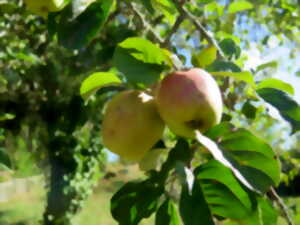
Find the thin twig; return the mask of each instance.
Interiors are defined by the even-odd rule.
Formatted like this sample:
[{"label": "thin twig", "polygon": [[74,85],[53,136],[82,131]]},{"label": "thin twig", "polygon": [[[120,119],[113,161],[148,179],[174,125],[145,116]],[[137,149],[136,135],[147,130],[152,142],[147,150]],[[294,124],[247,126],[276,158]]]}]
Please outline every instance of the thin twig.
[{"label": "thin twig", "polygon": [[214,38],[204,26],[200,23],[196,17],[192,15],[189,11],[185,9],[183,5],[178,2],[176,1],[178,0],[173,0],[180,14],[186,16],[194,25],[197,29],[211,45],[215,46],[218,51],[220,56],[222,59],[226,59],[225,55],[215,39]]},{"label": "thin twig", "polygon": [[142,14],[137,8],[134,3],[129,3],[127,4],[129,7],[140,20],[143,26],[147,31],[151,33],[151,34],[157,42],[161,45],[164,43],[163,39],[155,32],[151,26],[144,18]]},{"label": "thin twig", "polygon": [[[142,13],[135,7],[134,3],[129,3],[128,5],[135,14],[140,20],[143,26],[147,31],[151,33],[151,34],[154,38],[159,44],[162,48],[163,47],[165,42],[153,29],[150,24],[146,21],[142,15]],[[172,64],[175,69],[178,70],[180,69],[172,59]]]},{"label": "thin twig", "polygon": [[163,43],[162,42],[162,47],[164,47],[169,46],[171,38],[177,31],[179,27],[184,20],[186,16],[182,14],[180,14],[177,18],[174,25],[173,26],[171,30],[168,34]]},{"label": "thin twig", "polygon": [[277,193],[273,187],[271,187],[270,191],[268,193],[270,196],[277,204],[280,208],[288,224],[289,225],[295,225],[292,220],[288,212],[288,208],[287,207],[283,201]]}]

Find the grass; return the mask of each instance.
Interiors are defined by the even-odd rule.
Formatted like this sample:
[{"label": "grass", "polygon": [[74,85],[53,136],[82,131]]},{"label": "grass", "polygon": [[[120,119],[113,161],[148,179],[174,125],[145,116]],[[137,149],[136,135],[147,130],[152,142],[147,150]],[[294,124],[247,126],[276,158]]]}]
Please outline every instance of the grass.
[{"label": "grass", "polygon": [[42,218],[42,213],[44,209],[44,205],[45,193],[41,185],[40,187],[36,187],[25,194],[17,195],[12,199],[8,202],[4,203],[0,203],[0,225],[37,225]]},{"label": "grass", "polygon": [[[125,170],[124,167],[117,163],[110,164],[108,169],[111,173],[118,174],[117,176],[106,179],[102,179],[99,184],[94,193],[88,200],[84,208],[74,219],[74,225],[117,225],[117,222],[114,221],[110,213],[110,200],[113,195],[122,185],[128,181],[143,177],[143,174],[139,170],[137,166],[127,166]],[[146,219],[141,222],[140,225],[150,225],[154,224],[153,219],[155,218],[151,217],[148,219]]]}]

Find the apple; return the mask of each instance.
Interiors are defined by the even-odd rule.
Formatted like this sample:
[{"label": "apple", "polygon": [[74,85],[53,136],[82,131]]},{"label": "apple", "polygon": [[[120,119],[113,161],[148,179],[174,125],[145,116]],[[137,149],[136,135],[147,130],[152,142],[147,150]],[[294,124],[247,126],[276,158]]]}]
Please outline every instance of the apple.
[{"label": "apple", "polygon": [[202,69],[198,68],[194,68],[186,71],[179,71],[172,73],[164,78],[161,82],[156,94],[156,104],[161,117],[165,122],[173,133],[179,136],[190,138],[194,138],[195,130],[202,132],[206,131],[213,126],[219,123],[221,119],[223,104],[220,90],[215,80],[209,73]]},{"label": "apple", "polygon": [[165,125],[158,113],[156,107],[153,97],[143,92],[135,90],[127,90],[121,92],[112,98],[112,100],[108,103],[104,114],[102,126],[102,137],[104,146],[124,159],[132,162],[136,162],[142,159],[147,152],[151,149],[162,136]]},{"label": "apple", "polygon": [[27,6],[28,10],[32,12],[45,18],[47,17],[49,12],[54,12],[62,10],[65,5],[66,5],[67,1],[63,0],[24,0],[24,1]]}]

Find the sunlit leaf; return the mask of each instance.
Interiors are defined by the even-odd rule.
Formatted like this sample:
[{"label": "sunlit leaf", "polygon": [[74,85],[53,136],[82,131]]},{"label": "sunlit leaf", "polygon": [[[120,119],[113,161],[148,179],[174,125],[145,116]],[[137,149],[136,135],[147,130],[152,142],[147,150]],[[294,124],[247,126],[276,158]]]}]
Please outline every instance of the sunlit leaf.
[{"label": "sunlit leaf", "polygon": [[222,16],[224,12],[224,6],[223,6],[219,4],[215,1],[214,1],[206,5],[205,6],[205,11],[208,12],[208,19],[215,19]]},{"label": "sunlit leaf", "polygon": [[228,13],[236,13],[241,11],[248,10],[253,8],[253,4],[248,1],[242,0],[237,0],[239,1],[234,1],[230,4],[228,9]]},{"label": "sunlit leaf", "polygon": [[254,78],[252,74],[250,72],[246,71],[242,72],[211,72],[212,75],[216,76],[231,77],[238,81],[243,81],[253,86],[255,86]]},{"label": "sunlit leaf", "polygon": [[161,205],[156,214],[155,223],[155,225],[180,225],[179,218],[175,204],[172,199],[166,199],[162,205]]},{"label": "sunlit leaf", "polygon": [[197,67],[203,68],[210,64],[216,59],[217,55],[217,49],[213,46],[211,46],[204,49],[198,54],[193,55],[192,58],[193,65]]},{"label": "sunlit leaf", "polygon": [[114,85],[119,85],[121,84],[121,80],[113,73],[109,72],[98,72],[92,74],[83,81],[80,88],[80,95],[84,97],[85,98],[89,97],[91,94],[95,92],[99,89],[103,87]]},{"label": "sunlit leaf", "polygon": [[272,62],[268,62],[260,65],[256,68],[256,72],[258,72],[265,69],[270,67],[272,68],[276,68],[278,65],[277,61],[270,61]]},{"label": "sunlit leaf", "polygon": [[122,72],[128,80],[130,82],[136,84],[144,84],[148,85],[153,83],[157,81],[160,77],[160,75],[165,66],[169,63],[164,51],[149,41],[141,38],[133,37],[134,38],[129,38],[119,44],[114,54],[114,64],[118,70]]},{"label": "sunlit leaf", "polygon": [[267,78],[261,81],[260,81],[256,88],[258,90],[264,88],[273,88],[286,92],[291,95],[294,95],[294,91],[293,86],[288,83],[285,82],[281,80],[274,78]]},{"label": "sunlit leaf", "polygon": [[167,20],[170,24],[174,24],[174,23],[176,19],[177,14],[177,10],[175,6],[171,0],[151,0],[152,2],[152,6],[157,10],[163,13]]},{"label": "sunlit leaf", "polygon": [[15,115],[13,114],[7,113],[3,113],[5,114],[0,114],[0,121],[9,120],[11,120],[15,118]]}]

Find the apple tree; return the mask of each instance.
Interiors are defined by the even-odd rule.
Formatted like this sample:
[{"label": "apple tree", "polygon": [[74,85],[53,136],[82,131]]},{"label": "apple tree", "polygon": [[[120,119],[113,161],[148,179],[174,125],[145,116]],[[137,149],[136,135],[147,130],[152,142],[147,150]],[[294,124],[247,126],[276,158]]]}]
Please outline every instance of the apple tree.
[{"label": "apple tree", "polygon": [[[1,122],[4,139],[17,135],[24,138],[34,157],[49,162],[48,175],[49,189],[43,223],[48,225],[69,225],[73,215],[79,211],[105,166],[104,148],[116,153],[122,158],[138,164],[147,176],[127,183],[114,194],[110,202],[112,218],[122,225],[137,225],[145,218],[155,215],[155,224],[214,225],[275,225],[280,214],[290,225],[295,224],[293,216],[280,197],[282,182],[294,179],[291,174],[299,174],[299,151],[292,149],[299,145],[300,107],[295,96],[300,96],[291,84],[272,74],[277,70],[288,71],[294,78],[299,72],[295,62],[299,59],[300,6],[297,0],[236,0],[74,0],[16,1],[0,1],[0,25],[4,31],[0,40],[0,45],[4,50],[0,54],[1,81]],[[265,61],[259,59],[273,51],[280,57],[283,49],[287,50],[282,61]],[[5,143],[3,149],[2,165],[11,166]]]}]

